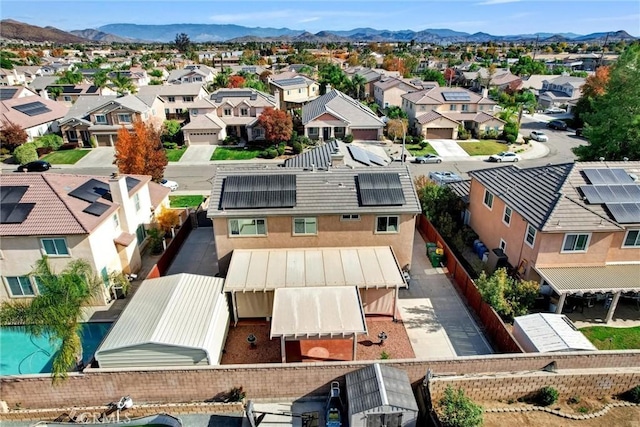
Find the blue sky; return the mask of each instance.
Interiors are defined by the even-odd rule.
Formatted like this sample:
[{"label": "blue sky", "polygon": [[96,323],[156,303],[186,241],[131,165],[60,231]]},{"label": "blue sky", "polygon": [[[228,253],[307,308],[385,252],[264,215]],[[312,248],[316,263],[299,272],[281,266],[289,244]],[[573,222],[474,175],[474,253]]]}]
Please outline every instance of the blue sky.
[{"label": "blue sky", "polygon": [[392,1],[374,0],[319,1],[299,0],[272,1],[216,0],[187,0],[155,1],[151,0],[63,1],[1,0],[0,16],[40,26],[52,26],[65,30],[92,28],[111,23],[166,24],[179,23],[234,24],[252,27],[282,27],[313,32],[324,30],[347,30],[360,27],[394,30],[421,30],[429,28],[444,28],[471,33],[484,32],[496,35],[527,34],[536,32],[557,33],[571,32],[581,34],[620,30],[624,30],[635,36],[640,36],[640,0],[614,0],[604,1],[582,0],[407,0]]}]

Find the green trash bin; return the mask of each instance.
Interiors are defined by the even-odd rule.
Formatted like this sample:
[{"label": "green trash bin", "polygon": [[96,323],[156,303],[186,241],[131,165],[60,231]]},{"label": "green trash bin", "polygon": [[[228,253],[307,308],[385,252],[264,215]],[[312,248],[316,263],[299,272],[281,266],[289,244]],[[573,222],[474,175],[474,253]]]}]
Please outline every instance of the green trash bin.
[{"label": "green trash bin", "polygon": [[442,259],[442,255],[439,254],[434,251],[430,254],[431,266],[435,268],[440,266],[440,263]]},{"label": "green trash bin", "polygon": [[428,242],[426,244],[426,254],[429,258],[430,254],[430,253],[434,252],[437,247],[436,243]]}]

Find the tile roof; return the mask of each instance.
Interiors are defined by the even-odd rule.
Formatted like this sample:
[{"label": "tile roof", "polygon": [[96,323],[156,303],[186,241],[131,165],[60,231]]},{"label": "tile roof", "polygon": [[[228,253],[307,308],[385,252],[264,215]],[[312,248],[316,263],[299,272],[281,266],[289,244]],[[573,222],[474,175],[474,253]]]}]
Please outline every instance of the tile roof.
[{"label": "tile roof", "polygon": [[[439,105],[440,104],[475,104],[479,103],[486,104],[495,104],[497,103],[474,92],[461,88],[437,87],[413,92],[402,95],[403,98],[415,104]],[[457,92],[469,95],[470,100],[466,101],[446,101],[443,95],[444,92]]]},{"label": "tile roof", "polygon": [[195,116],[191,116],[191,119],[189,123],[182,128],[185,130],[213,130],[215,129],[220,130],[226,126],[224,122],[214,113],[207,114],[202,114]]},{"label": "tile roof", "polygon": [[342,118],[348,122],[350,127],[383,127],[384,123],[369,108],[338,90],[334,89],[302,107],[302,119],[303,125],[306,125],[320,116],[325,113],[336,115]]},{"label": "tile roof", "polygon": [[450,118],[439,112],[433,110],[428,112],[417,117],[416,116],[416,121],[421,124],[426,124],[441,118],[444,118],[452,121],[457,122],[456,119]]},{"label": "tile roof", "polygon": [[[68,112],[69,108],[63,104],[52,100],[43,98],[39,96],[26,96],[24,97],[8,99],[0,102],[0,122],[11,122],[19,124],[24,130],[38,125],[55,121],[65,116]],[[17,107],[34,102],[38,102],[44,105],[50,110],[41,114],[31,116],[14,109]]]},{"label": "tile roof", "polygon": [[196,83],[188,83],[165,85],[153,85],[143,86],[138,89],[138,95],[156,95],[161,97],[172,96],[181,96],[185,95],[190,96],[198,96],[203,89],[203,83],[198,82]]},{"label": "tile roof", "polygon": [[209,98],[209,101],[216,107],[226,103],[233,106],[237,106],[243,102],[250,106],[259,107],[275,107],[276,104],[274,96],[249,88],[236,88],[232,89],[219,89],[212,93]]},{"label": "tile roof", "polygon": [[88,116],[89,112],[113,100],[117,99],[118,96],[112,95],[110,96],[91,96],[87,97],[81,96],[69,109],[67,113],[61,121],[62,122],[75,118],[80,119]]},{"label": "tile roof", "polygon": [[390,77],[376,82],[374,84],[375,87],[379,87],[380,89],[385,90],[395,87],[399,87],[404,90],[409,91],[415,91],[421,89],[411,83],[398,78]]},{"label": "tile roof", "polygon": [[308,168],[315,167],[319,169],[326,169],[332,161],[332,154],[340,153],[338,142],[339,141],[335,140],[326,143],[285,160],[284,167],[295,168]]}]

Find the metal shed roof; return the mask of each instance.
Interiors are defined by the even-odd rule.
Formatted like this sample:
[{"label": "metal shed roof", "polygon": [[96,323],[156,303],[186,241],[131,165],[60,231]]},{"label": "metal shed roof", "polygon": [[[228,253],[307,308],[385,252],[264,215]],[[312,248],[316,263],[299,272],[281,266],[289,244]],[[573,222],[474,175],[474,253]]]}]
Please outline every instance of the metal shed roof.
[{"label": "metal shed roof", "polygon": [[559,294],[569,293],[616,292],[640,292],[640,264],[618,264],[616,265],[592,266],[558,267],[535,267],[536,270],[555,291]]},{"label": "metal shed roof", "polygon": [[579,331],[575,328],[571,322],[565,315],[546,313],[536,313],[514,318],[514,327],[519,327],[529,339],[536,349],[540,352],[568,351],[577,350],[597,350],[595,346]]},{"label": "metal shed roof", "polygon": [[350,336],[354,334],[363,334],[367,332],[365,317],[357,287],[326,287],[324,288],[282,288],[275,291],[270,337],[283,337],[287,339],[296,339],[314,337]]},{"label": "metal shed roof", "polygon": [[343,248],[299,248],[277,249],[237,249],[233,252],[224,287],[225,292],[252,291],[265,291],[280,288],[303,288],[337,286],[355,286],[359,288],[393,288],[404,285],[399,266],[390,247],[347,247]]},{"label": "metal shed roof", "polygon": [[209,359],[216,358],[220,350],[217,346],[215,319],[218,315],[218,310],[223,309],[226,304],[218,304],[218,300],[222,297],[223,278],[186,274],[178,274],[144,281],[110,331],[96,353],[96,357],[99,361],[100,353],[129,348],[150,343],[195,349],[201,349],[206,352]]},{"label": "metal shed roof", "polygon": [[359,370],[346,374],[346,387],[349,410],[350,414],[361,413],[385,405],[408,410],[418,411],[418,407],[413,393],[408,375],[405,371],[376,363]]}]

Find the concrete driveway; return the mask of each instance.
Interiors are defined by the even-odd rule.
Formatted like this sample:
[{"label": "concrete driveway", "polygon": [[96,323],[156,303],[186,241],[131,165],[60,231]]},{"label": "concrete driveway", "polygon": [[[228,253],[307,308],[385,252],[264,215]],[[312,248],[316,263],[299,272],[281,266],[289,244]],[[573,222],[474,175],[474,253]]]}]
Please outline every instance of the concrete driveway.
[{"label": "concrete driveway", "polygon": [[115,159],[115,151],[114,147],[96,147],[91,150],[91,152],[78,161],[74,166],[84,168],[99,168],[108,167],[112,166]]},{"label": "concrete driveway", "polygon": [[466,158],[470,157],[468,153],[461,148],[458,144],[456,140],[446,139],[428,139],[429,144],[433,147],[440,157],[442,157],[445,161],[449,158]]},{"label": "concrete driveway", "polygon": [[214,145],[190,145],[186,150],[179,162],[181,164],[206,164],[210,163],[211,156],[215,150],[216,146]]}]

